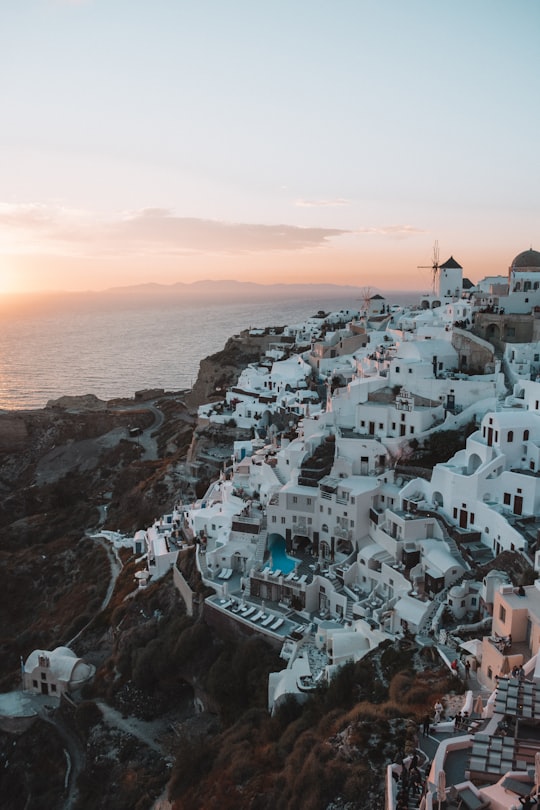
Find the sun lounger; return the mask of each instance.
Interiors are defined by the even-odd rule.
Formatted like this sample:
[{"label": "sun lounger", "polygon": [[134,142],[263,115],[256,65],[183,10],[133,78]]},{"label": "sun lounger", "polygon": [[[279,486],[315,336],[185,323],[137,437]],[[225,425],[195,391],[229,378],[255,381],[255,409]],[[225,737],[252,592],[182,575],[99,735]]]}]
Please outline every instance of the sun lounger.
[{"label": "sun lounger", "polygon": [[284,618],[278,618],[270,628],[273,632],[277,630],[281,627],[284,622]]},{"label": "sun lounger", "polygon": [[308,575],[304,574],[300,577],[299,582],[299,584],[302,584],[306,582],[307,580],[307,576]]},{"label": "sun lounger", "polygon": [[257,622],[262,618],[263,614],[263,612],[262,611],[258,611],[255,615],[251,617],[251,621],[255,623],[256,622]]},{"label": "sun lounger", "polygon": [[233,573],[233,570],[230,568],[226,569],[225,569],[223,576],[223,579],[229,580]]},{"label": "sun lounger", "polygon": [[275,620],[275,616],[271,614],[268,617],[261,622],[261,626],[266,627],[271,624]]},{"label": "sun lounger", "polygon": [[249,607],[243,614],[243,618],[247,618],[253,614],[255,612],[256,608],[252,606],[253,607]]},{"label": "sun lounger", "polygon": [[278,569],[272,572],[273,576],[277,577],[281,576],[281,572],[282,573],[280,569]]}]

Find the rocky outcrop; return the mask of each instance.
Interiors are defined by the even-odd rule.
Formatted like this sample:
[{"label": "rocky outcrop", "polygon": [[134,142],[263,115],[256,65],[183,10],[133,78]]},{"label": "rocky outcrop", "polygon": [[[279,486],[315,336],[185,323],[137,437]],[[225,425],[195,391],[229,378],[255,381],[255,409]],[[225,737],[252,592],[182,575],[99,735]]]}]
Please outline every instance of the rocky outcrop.
[{"label": "rocky outcrop", "polygon": [[55,400],[48,400],[46,408],[61,408],[67,410],[87,411],[90,410],[105,410],[107,407],[107,403],[92,394],[88,394],[77,396],[63,396]]},{"label": "rocky outcrop", "polygon": [[203,359],[200,363],[198,377],[193,388],[186,398],[186,402],[190,408],[196,408],[202,404],[213,401],[223,399],[228,388],[235,384],[241,372],[249,363],[259,360],[261,353],[260,341],[247,341],[244,335],[230,337],[222,351]]}]

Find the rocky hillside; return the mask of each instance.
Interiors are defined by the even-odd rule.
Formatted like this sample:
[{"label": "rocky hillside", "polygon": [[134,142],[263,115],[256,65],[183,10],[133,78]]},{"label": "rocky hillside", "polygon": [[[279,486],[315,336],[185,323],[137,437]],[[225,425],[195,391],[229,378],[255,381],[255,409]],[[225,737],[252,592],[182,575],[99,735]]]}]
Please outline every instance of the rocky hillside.
[{"label": "rocky hillside", "polygon": [[[134,574],[143,564],[125,550],[117,579],[107,545],[88,537],[99,526],[128,533],[147,525],[181,496],[190,497],[216,470],[210,451],[217,448],[229,455],[237,430],[205,427],[195,433],[194,404],[217,397],[236,380],[245,363],[258,358],[262,344],[235,338],[218,354],[205,360],[189,404],[178,394],[159,395],[148,401],[100,402],[91,397],[59,401],[40,411],[0,414],[0,525],[3,539],[0,557],[4,579],[0,599],[0,687],[4,692],[19,685],[19,660],[36,648],[50,649],[74,639],[73,649],[97,666],[96,679],[72,707],[46,713],[30,730],[19,735],[0,733],[0,786],[3,808],[91,810],[104,804],[111,810],[152,810],[158,797],[168,795],[174,810],[300,807],[315,810],[377,810],[382,807],[384,763],[414,744],[417,716],[449,687],[445,675],[428,661],[416,662],[412,650],[391,645],[358,664],[345,667],[330,687],[322,689],[302,707],[291,701],[273,718],[267,712],[267,675],[285,664],[261,639],[228,638],[205,622],[204,615],[189,617],[170,577],[138,592]],[[180,562],[185,578],[205,596],[189,551]],[[195,710],[194,698],[206,709],[201,713]],[[64,750],[71,756],[68,770]]]},{"label": "rocky hillside", "polygon": [[226,392],[237,380],[242,370],[251,362],[257,361],[261,355],[261,340],[250,339],[245,334],[229,338],[223,350],[202,360],[200,364],[198,377],[192,391],[188,394],[186,401],[191,408],[195,408],[202,404],[223,399]]}]

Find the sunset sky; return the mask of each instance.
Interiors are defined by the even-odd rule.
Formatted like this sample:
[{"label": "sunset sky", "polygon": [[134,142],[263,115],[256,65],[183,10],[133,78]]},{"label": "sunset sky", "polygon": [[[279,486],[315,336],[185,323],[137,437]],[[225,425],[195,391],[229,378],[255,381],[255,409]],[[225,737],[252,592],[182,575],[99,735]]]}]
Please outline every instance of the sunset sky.
[{"label": "sunset sky", "polygon": [[0,78],[3,113],[0,131],[0,291],[87,290],[152,281],[166,283],[204,279],[371,284],[384,289],[429,289],[431,273],[416,266],[430,264],[434,242],[439,240],[441,261],[453,254],[471,280],[505,272],[516,253],[540,246],[539,157],[540,2],[527,0],[209,0],[0,0]]}]

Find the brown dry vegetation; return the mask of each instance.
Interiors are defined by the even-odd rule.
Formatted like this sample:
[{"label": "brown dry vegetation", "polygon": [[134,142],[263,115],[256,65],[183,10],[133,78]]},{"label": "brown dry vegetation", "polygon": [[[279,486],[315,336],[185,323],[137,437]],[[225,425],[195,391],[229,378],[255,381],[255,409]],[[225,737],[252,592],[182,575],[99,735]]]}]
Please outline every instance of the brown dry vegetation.
[{"label": "brown dry vegetation", "polygon": [[0,656],[2,663],[0,689],[5,690],[19,683],[19,657],[26,658],[33,649],[50,649],[63,644],[81,628],[101,606],[110,577],[110,567],[105,549],[88,539],[76,539],[68,536],[45,545],[41,544],[15,552],[0,551],[0,563],[3,573],[3,585],[0,591]]},{"label": "brown dry vegetation", "polygon": [[2,810],[20,810],[24,808],[31,810],[51,810],[58,807],[58,797],[62,795],[65,764],[65,756],[62,743],[45,722],[37,721],[25,733],[15,736],[0,731],[0,793]]}]

